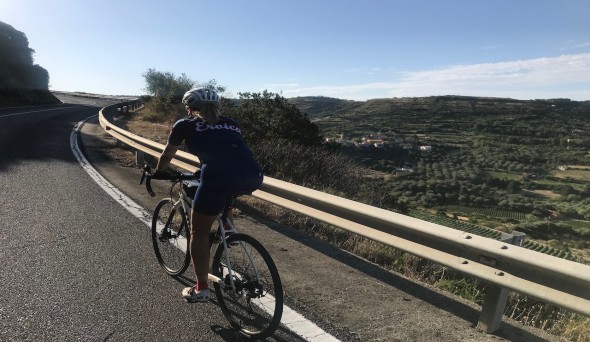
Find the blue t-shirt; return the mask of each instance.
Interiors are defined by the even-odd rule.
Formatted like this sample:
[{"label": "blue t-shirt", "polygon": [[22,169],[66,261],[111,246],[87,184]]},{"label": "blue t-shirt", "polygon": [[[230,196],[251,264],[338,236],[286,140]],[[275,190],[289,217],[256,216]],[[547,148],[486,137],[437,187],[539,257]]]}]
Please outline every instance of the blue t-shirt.
[{"label": "blue t-shirt", "polygon": [[220,115],[219,120],[216,124],[206,123],[203,119],[196,117],[192,117],[179,120],[173,126],[167,142],[178,147],[184,141],[189,152],[197,156],[203,165],[218,166],[216,165],[237,162],[237,163],[252,160],[253,157],[243,138],[241,128],[237,121],[231,119]]}]

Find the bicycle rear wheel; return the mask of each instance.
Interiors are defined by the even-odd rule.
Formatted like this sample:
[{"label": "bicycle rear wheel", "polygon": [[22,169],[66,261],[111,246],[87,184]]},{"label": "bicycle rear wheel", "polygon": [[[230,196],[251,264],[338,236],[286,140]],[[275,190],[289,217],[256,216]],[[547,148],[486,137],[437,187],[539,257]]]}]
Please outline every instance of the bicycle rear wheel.
[{"label": "bicycle rear wheel", "polygon": [[188,268],[190,261],[189,238],[189,229],[187,219],[183,207],[179,203],[175,204],[169,197],[160,201],[156,207],[152,220],[152,241],[155,254],[159,263],[168,274],[175,276],[182,274]]},{"label": "bicycle rear wheel", "polygon": [[[214,283],[216,297],[224,315],[232,326],[251,338],[258,339],[265,338],[273,334],[279,325],[283,310],[283,290],[278,271],[268,251],[256,240],[250,236],[242,234],[235,234],[227,238],[228,247],[226,251],[221,243],[217,249],[214,258],[211,273],[222,280],[223,284]],[[227,262],[229,258],[235,287],[232,288],[231,279]]]}]

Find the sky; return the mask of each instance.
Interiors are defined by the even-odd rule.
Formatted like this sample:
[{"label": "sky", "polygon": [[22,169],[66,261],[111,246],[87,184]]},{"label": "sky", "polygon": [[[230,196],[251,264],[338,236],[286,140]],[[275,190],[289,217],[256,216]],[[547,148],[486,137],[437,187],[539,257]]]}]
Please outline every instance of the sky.
[{"label": "sky", "polygon": [[235,97],[242,92],[272,91],[288,98],[300,96],[324,96],[353,100],[380,98],[455,95],[535,99],[564,98],[581,101],[590,99],[590,1],[586,0],[318,0],[184,0],[100,0],[0,0],[0,20],[26,34],[36,62],[49,71],[51,90],[84,92],[109,95],[141,95],[146,93],[143,74],[150,68],[179,76],[183,73],[196,82],[204,83],[212,79],[227,89],[226,96]]}]

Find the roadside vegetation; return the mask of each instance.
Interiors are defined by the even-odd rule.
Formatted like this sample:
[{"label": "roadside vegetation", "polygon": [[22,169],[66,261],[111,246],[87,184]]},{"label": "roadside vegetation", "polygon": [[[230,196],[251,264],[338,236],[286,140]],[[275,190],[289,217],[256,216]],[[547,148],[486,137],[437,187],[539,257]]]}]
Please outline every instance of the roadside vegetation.
[{"label": "roadside vegetation", "polygon": [[61,102],[49,92],[49,73],[42,67],[34,63],[34,50],[29,47],[29,43],[25,34],[15,29],[11,26],[3,22],[0,22],[0,107],[7,106],[46,104],[56,104]]},{"label": "roadside vegetation", "polygon": [[[494,238],[503,232],[521,231],[527,234],[525,248],[580,262],[588,262],[590,243],[590,103],[577,103],[565,99],[525,101],[455,97],[378,100],[359,102],[325,98],[286,99],[279,95],[265,91],[261,93],[240,93],[237,99],[223,98],[223,113],[238,119],[245,129],[248,142],[269,176],[318,190],[455,228]],[[242,203],[242,210],[258,213],[340,247],[389,269],[433,285],[479,304],[484,300],[485,284],[433,263],[254,199]],[[148,138],[164,143],[170,124],[187,114],[179,101],[183,92],[195,85],[210,87],[223,93],[225,89],[212,80],[202,84],[189,80],[184,74],[179,77],[151,69],[144,74],[150,95],[142,99],[146,105],[136,117],[121,118],[121,124],[140,128]],[[572,340],[581,341],[590,334],[590,319],[520,295],[512,293],[505,312],[507,316]],[[384,131],[392,142],[395,137],[410,136],[419,144],[433,146],[428,153],[415,149],[403,149],[393,144],[378,148],[323,142],[325,137],[344,135],[360,143],[363,137]],[[412,172],[398,172],[403,167],[411,168]],[[144,124],[134,123],[139,118]]]}]

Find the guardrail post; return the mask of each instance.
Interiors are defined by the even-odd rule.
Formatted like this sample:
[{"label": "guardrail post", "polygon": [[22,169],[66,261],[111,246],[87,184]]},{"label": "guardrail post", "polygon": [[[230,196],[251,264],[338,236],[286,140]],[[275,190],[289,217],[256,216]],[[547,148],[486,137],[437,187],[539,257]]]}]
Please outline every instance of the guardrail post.
[{"label": "guardrail post", "polygon": [[136,150],[136,165],[140,166],[145,164],[145,153],[143,152],[144,151]]},{"label": "guardrail post", "polygon": [[500,241],[512,244],[512,245],[521,246],[523,245],[526,234],[521,232],[515,231],[511,232],[513,233],[502,233],[502,238],[501,236]]},{"label": "guardrail post", "polygon": [[497,330],[501,324],[502,318],[507,302],[509,292],[507,289],[494,284],[487,284],[484,302],[482,305],[482,309],[477,326],[478,329],[487,333],[491,333]]},{"label": "guardrail post", "polygon": [[[487,284],[485,296],[477,326],[478,329],[487,333],[491,333],[497,330],[501,323],[503,314],[507,303],[509,292],[507,289],[497,285],[489,283]],[[522,246],[526,234],[515,231],[510,234],[503,234],[501,241],[514,245]],[[503,272],[497,272],[497,276],[501,277]]]}]

